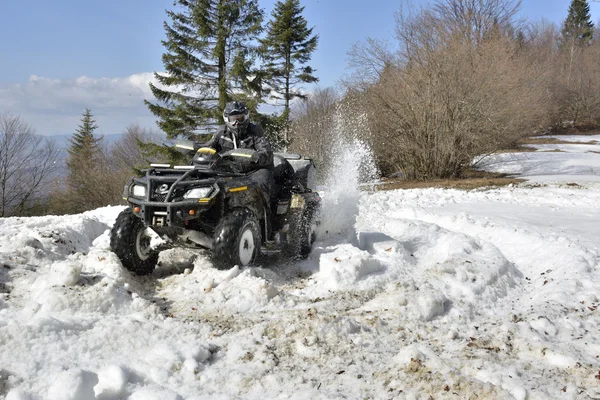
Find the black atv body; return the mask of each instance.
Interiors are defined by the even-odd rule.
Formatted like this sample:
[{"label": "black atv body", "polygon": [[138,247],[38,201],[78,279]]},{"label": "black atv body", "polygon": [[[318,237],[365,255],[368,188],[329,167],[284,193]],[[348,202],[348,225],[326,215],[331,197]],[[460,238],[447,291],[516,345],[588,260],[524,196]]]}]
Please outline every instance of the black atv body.
[{"label": "black atv body", "polygon": [[111,231],[111,247],[128,270],[141,275],[150,273],[154,270],[160,251],[171,247],[192,247],[210,249],[215,266],[222,268],[251,265],[260,253],[283,252],[292,257],[307,257],[315,238],[314,227],[317,222],[320,198],[313,185],[315,169],[312,161],[297,154],[275,153],[273,166],[274,192],[270,198],[250,175],[257,169],[251,161],[253,151],[245,149],[234,150],[221,155],[215,154],[213,149],[188,147],[195,155],[191,165],[175,166],[153,163],[142,178],[134,178],[125,186],[123,196],[129,207],[119,215]]}]

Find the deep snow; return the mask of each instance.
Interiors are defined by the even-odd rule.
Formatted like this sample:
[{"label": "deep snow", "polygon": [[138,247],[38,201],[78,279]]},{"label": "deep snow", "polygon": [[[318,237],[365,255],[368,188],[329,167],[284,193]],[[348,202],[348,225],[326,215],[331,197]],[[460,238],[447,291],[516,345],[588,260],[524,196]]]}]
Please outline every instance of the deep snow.
[{"label": "deep snow", "polygon": [[320,239],[308,259],[297,263],[271,258],[255,268],[216,271],[204,252],[168,251],[161,254],[160,265],[151,277],[135,277],[124,271],[109,247],[108,230],[122,207],[109,207],[74,216],[0,219],[0,395],[10,399],[178,399],[283,398],[296,399],[371,398],[585,399],[600,398],[600,207],[600,154],[587,152],[589,145],[565,145],[570,153],[518,153],[486,160],[486,168],[530,175],[534,181],[500,189],[464,191],[437,189],[421,189],[371,193],[356,190],[357,170],[344,170],[344,180],[331,181],[323,199],[330,218],[323,221]]}]

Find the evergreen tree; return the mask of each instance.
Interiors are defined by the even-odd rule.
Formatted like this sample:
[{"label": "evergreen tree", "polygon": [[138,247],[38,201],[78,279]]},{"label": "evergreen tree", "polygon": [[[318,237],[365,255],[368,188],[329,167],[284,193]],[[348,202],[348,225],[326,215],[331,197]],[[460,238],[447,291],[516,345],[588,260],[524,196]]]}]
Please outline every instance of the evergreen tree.
[{"label": "evergreen tree", "polygon": [[80,161],[85,160],[91,163],[97,158],[97,155],[100,149],[100,143],[102,139],[94,136],[94,132],[98,127],[90,109],[86,108],[81,119],[81,123],[69,141],[71,145],[68,150],[69,157],[67,161],[67,165],[71,170],[75,163],[80,163]]},{"label": "evergreen tree", "polygon": [[280,0],[276,4],[272,14],[272,19],[268,24],[266,37],[262,42],[262,49],[263,57],[267,63],[267,82],[276,94],[276,98],[283,98],[285,102],[285,108],[284,112],[289,114],[289,103],[294,97],[306,98],[296,88],[297,84],[318,82],[318,78],[313,75],[315,71],[311,67],[306,65],[310,61],[312,53],[316,49],[318,42],[318,35],[312,35],[313,28],[307,28],[307,22],[302,15],[304,8],[300,6],[299,0]]},{"label": "evergreen tree", "polygon": [[562,36],[563,44],[572,43],[579,45],[585,45],[589,44],[593,37],[594,31],[594,25],[591,20],[590,9],[587,0],[572,0],[567,17],[563,25],[562,32],[561,30]]},{"label": "evergreen tree", "polygon": [[165,69],[165,74],[154,73],[161,87],[150,84],[151,89],[157,100],[156,104],[145,101],[151,112],[159,118],[158,124],[171,140],[181,136],[189,138],[198,133],[204,133],[222,122],[221,117],[225,104],[234,97],[256,104],[260,100],[261,72],[253,70],[254,59],[257,53],[256,43],[257,35],[261,33],[263,16],[258,6],[258,0],[175,0],[176,10],[166,12],[172,24],[165,22],[164,26],[167,39],[162,42],[166,50],[162,58]]},{"label": "evergreen tree", "polygon": [[102,167],[103,151],[101,144],[103,138],[94,136],[94,131],[98,128],[92,114],[91,110],[86,108],[83,114],[80,124],[70,140],[71,145],[68,150],[68,154],[67,165],[68,169],[67,186],[67,208],[72,212],[81,212],[104,204],[96,203],[99,191],[104,190],[96,184],[95,173]]},{"label": "evergreen tree", "polygon": [[290,130],[289,111],[285,111],[279,115],[273,114],[271,115],[259,114],[258,120],[264,131],[265,135],[269,141],[273,150],[276,151],[284,151],[290,145],[290,141],[285,137],[285,133]]}]

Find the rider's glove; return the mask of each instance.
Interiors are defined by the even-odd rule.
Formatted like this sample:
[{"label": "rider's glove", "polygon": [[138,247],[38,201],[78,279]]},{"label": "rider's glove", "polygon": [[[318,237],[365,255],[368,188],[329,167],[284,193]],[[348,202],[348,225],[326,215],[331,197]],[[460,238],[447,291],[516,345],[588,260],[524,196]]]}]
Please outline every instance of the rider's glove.
[{"label": "rider's glove", "polygon": [[252,161],[255,163],[260,164],[264,164],[266,161],[266,154],[262,152],[256,152],[252,154]]}]

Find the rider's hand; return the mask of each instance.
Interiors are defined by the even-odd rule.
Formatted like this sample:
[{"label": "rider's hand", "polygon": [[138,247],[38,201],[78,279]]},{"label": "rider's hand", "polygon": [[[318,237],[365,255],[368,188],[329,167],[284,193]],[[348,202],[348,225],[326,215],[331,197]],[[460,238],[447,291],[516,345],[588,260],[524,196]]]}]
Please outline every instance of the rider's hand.
[{"label": "rider's hand", "polygon": [[252,162],[260,164],[264,164],[266,160],[266,154],[265,154],[261,152],[256,152],[252,154]]}]

